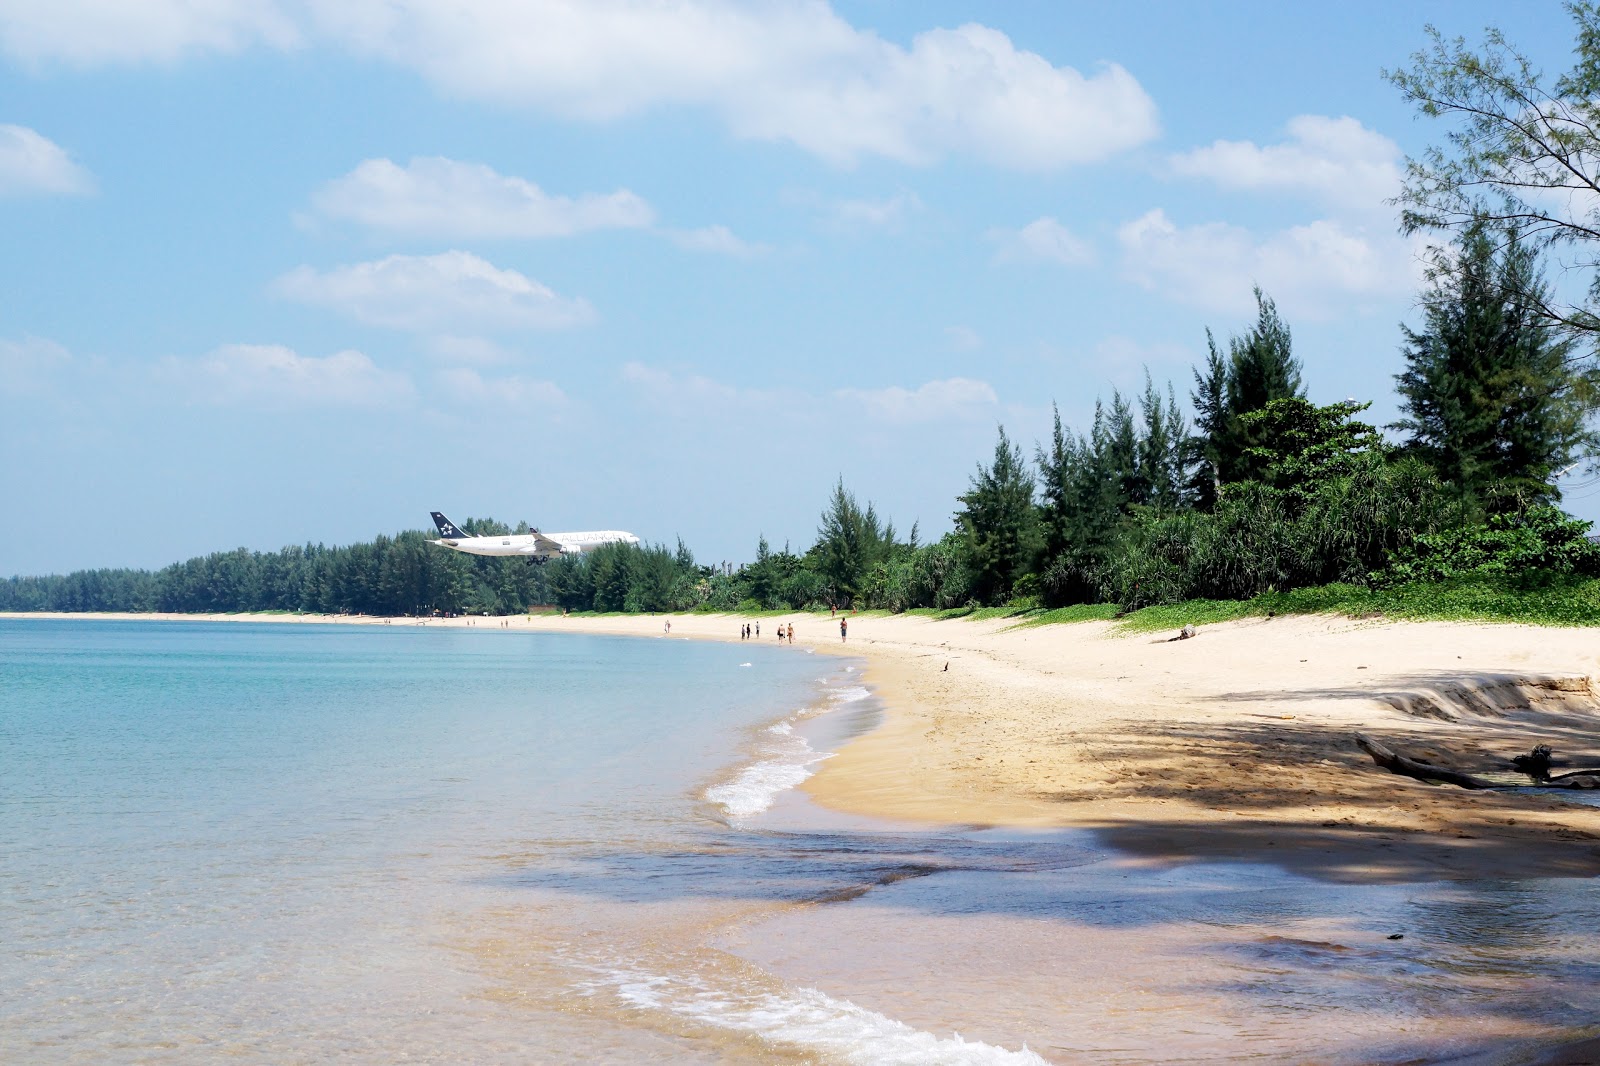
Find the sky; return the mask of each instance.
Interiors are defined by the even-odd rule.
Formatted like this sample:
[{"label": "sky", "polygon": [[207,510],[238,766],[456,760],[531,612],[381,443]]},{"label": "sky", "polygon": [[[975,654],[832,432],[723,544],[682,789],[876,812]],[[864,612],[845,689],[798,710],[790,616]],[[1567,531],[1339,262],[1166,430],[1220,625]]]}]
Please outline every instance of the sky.
[{"label": "sky", "polygon": [[[1416,323],[1419,241],[1399,235],[1391,206],[1405,159],[1442,140],[1448,127],[1417,117],[1383,75],[1425,44],[1425,25],[1475,41],[1492,24],[1552,74],[1570,65],[1573,25],[1558,2],[1162,3],[588,0],[0,0],[0,491],[15,531],[0,544],[0,575],[163,564],[211,551],[352,542],[426,525],[430,509],[558,530],[625,528],[654,543],[683,539],[704,563],[751,559],[758,536],[804,550],[836,480],[923,540],[945,533],[976,464],[991,458],[1000,426],[1031,455],[1057,406],[1067,424],[1085,430],[1097,400],[1170,382],[1184,404],[1209,328],[1222,340],[1249,327],[1259,284],[1289,322],[1312,401],[1371,400],[1370,421],[1395,420],[1402,323]],[[1568,508],[1600,519],[1600,500],[1575,471]]]}]

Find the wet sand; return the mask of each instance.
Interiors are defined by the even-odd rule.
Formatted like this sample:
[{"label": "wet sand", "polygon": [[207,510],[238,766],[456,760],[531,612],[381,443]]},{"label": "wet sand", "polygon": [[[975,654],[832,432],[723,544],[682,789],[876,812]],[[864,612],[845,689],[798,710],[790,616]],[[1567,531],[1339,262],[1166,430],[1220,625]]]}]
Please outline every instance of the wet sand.
[{"label": "wet sand", "polygon": [[[1059,832],[1106,857],[1091,867],[961,885],[961,874],[888,885],[840,905],[805,910],[731,936],[731,949],[775,973],[916,1024],[1017,1047],[1019,1035],[1054,1062],[1154,1062],[1178,1053],[1207,1060],[1583,1062],[1594,1048],[1537,1049],[1596,1034],[1579,1023],[1600,1017],[1594,929],[1600,914],[1592,878],[1600,869],[1600,810],[1545,796],[1473,793],[1385,774],[1353,745],[1360,730],[1414,756],[1478,773],[1503,769],[1505,757],[1545,742],[1572,765],[1600,765],[1593,673],[1600,664],[1600,631],[1292,616],[1206,627],[1192,641],[1120,633],[1108,623],[1018,629],[1003,623],[853,616],[845,644],[833,619],[803,614],[760,620],[768,645],[779,624],[795,623],[798,653],[843,651],[866,659],[868,680],[888,706],[882,726],[846,744],[803,788],[824,809],[911,824]],[[665,636],[663,617],[506,619],[506,629]],[[737,640],[743,618],[673,616],[671,638]]]}]

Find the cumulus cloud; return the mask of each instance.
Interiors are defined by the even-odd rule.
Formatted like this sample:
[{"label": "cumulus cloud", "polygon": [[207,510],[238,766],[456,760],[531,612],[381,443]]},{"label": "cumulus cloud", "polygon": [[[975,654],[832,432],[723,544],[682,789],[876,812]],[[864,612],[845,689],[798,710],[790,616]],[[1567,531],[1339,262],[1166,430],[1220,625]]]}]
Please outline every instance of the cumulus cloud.
[{"label": "cumulus cloud", "polygon": [[1287,124],[1288,140],[1264,147],[1249,141],[1217,140],[1212,145],[1170,157],[1169,165],[1174,175],[1203,178],[1228,189],[1281,191],[1304,194],[1334,206],[1386,213],[1390,211],[1384,201],[1399,192],[1403,154],[1394,140],[1366,127],[1355,118],[1301,115]]},{"label": "cumulus cloud", "polygon": [[381,260],[337,267],[323,272],[304,265],[279,278],[272,287],[278,295],[302,303],[336,310],[367,324],[423,332],[448,332],[456,328],[487,330],[532,328],[553,329],[585,323],[595,318],[591,307],[583,300],[565,298],[517,271],[499,269],[476,255],[458,250],[431,256],[392,255]]},{"label": "cumulus cloud", "polygon": [[766,245],[746,241],[733,233],[725,225],[718,224],[696,229],[684,230],[671,229],[663,231],[670,240],[684,250],[724,255],[735,258],[751,258],[771,250]]},{"label": "cumulus cloud", "polygon": [[0,124],[0,197],[34,194],[57,195],[84,194],[93,190],[94,184],[88,172],[72,161],[60,146],[33,130],[22,126]]},{"label": "cumulus cloud", "polygon": [[301,35],[282,5],[268,0],[31,0],[0,0],[0,49],[25,62],[59,61],[79,66],[174,60],[188,53],[230,53],[257,43],[286,48],[296,43]]},{"label": "cumulus cloud", "polygon": [[291,5],[249,0],[0,0],[0,44],[15,57],[85,64],[170,59],[191,51],[231,52],[256,42],[282,48],[303,40],[326,42],[411,69],[451,96],[519,105],[578,120],[608,120],[665,107],[694,107],[714,113],[736,137],[790,143],[842,166],[873,156],[921,165],[955,153],[1010,167],[1042,171],[1097,161],[1152,139],[1157,133],[1156,106],[1130,72],[1109,62],[1086,74],[1019,48],[1001,31],[973,23],[919,33],[905,46],[851,25],[822,0],[739,3],[726,0],[482,0],[309,0]]},{"label": "cumulus cloud", "polygon": [[165,358],[159,366],[160,376],[202,401],[225,405],[260,403],[289,406],[385,406],[409,400],[415,392],[409,377],[401,373],[382,370],[367,355],[351,349],[323,357],[302,356],[288,347],[273,345],[227,344],[198,359]]},{"label": "cumulus cloud", "polygon": [[1329,315],[1334,304],[1354,298],[1385,296],[1416,287],[1418,268],[1413,243],[1394,237],[1375,238],[1335,221],[1319,220],[1259,237],[1244,228],[1221,222],[1179,227],[1159,208],[1119,228],[1123,272],[1136,282],[1190,304],[1211,309],[1247,312],[1253,305],[1252,286],[1258,283],[1283,304],[1314,315]]},{"label": "cumulus cloud", "polygon": [[1091,264],[1095,258],[1093,248],[1053,217],[1045,216],[1028,223],[1019,230],[998,228],[990,230],[987,236],[998,245],[995,256],[996,262],[1048,262],[1070,266],[1079,266]]},{"label": "cumulus cloud", "polygon": [[401,234],[451,239],[563,237],[587,230],[649,226],[654,221],[654,210],[640,197],[625,189],[606,194],[585,194],[574,198],[547,194],[539,186],[520,177],[501,175],[488,165],[434,157],[415,158],[403,167],[386,158],[366,160],[347,174],[323,186],[313,195],[313,206],[320,216]]},{"label": "cumulus cloud", "polygon": [[966,378],[956,377],[928,382],[913,390],[897,386],[873,390],[845,389],[836,391],[837,398],[864,406],[872,417],[890,422],[902,423],[986,417],[992,414],[999,401],[994,389],[986,382]]},{"label": "cumulus cloud", "polygon": [[476,370],[465,367],[457,367],[438,372],[437,379],[444,392],[457,402],[475,405],[491,405],[515,409],[548,408],[564,405],[567,400],[566,394],[553,382],[514,375],[486,378]]}]

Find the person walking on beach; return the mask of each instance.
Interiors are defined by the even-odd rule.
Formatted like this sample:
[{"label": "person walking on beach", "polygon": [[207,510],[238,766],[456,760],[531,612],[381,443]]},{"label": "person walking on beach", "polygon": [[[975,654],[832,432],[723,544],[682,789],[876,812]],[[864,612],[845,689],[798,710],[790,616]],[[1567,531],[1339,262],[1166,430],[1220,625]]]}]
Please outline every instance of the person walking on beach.
[{"label": "person walking on beach", "polygon": [[794,627],[791,621],[787,627],[788,644],[792,645],[794,641]]},{"label": "person walking on beach", "polygon": [[760,630],[759,621],[754,622],[754,635],[758,640],[760,635]]},{"label": "person walking on beach", "polygon": [[841,642],[845,642],[847,639],[847,629],[848,619],[844,617],[840,617],[840,624]]}]

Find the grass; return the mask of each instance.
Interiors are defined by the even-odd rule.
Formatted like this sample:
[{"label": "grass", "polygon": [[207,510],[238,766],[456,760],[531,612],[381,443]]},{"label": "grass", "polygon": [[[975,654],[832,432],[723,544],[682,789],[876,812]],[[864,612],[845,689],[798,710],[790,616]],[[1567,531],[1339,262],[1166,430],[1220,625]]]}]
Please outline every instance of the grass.
[{"label": "grass", "polygon": [[[1600,626],[1600,580],[1551,575],[1542,577],[1470,576],[1443,582],[1410,584],[1386,590],[1338,584],[1264,594],[1247,601],[1196,600],[1148,607],[1122,616],[1119,628],[1130,633],[1182,628],[1183,624],[1205,625],[1251,617],[1337,613],[1352,617],[1378,616],[1413,620],[1508,622],[1554,626]],[[1021,620],[1026,625],[1108,616],[1088,614],[1077,617],[1053,617],[1071,611],[1092,611],[1097,608],[1068,608],[1054,612],[1043,612]]]},{"label": "grass", "polygon": [[[1600,579],[1548,574],[1517,576],[1479,574],[1438,582],[1420,583],[1385,589],[1339,584],[1268,593],[1244,601],[1198,600],[1151,606],[1122,615],[1114,604],[1086,604],[1050,609],[1039,608],[1031,599],[997,607],[925,608],[908,610],[905,615],[941,620],[1009,620],[1019,627],[1115,620],[1119,632],[1136,633],[1176,630],[1187,624],[1202,626],[1252,617],[1323,614],[1417,620],[1504,622],[1553,626],[1600,626]],[[734,611],[720,612],[750,618],[800,613],[791,611]],[[893,612],[874,610],[858,612],[861,617],[886,617]],[[594,612],[574,612],[574,616],[603,617]]]}]

